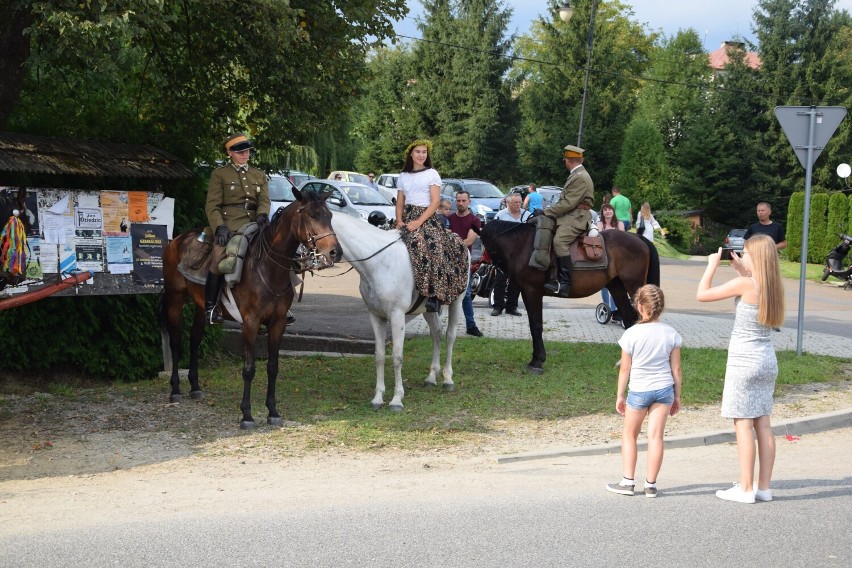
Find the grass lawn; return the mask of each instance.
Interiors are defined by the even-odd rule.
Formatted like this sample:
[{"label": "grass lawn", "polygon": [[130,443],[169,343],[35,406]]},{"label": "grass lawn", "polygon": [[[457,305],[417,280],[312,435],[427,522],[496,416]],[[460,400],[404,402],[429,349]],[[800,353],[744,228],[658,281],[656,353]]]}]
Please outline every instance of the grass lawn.
[{"label": "grass lawn", "polygon": [[[595,413],[611,413],[618,374],[613,365],[620,355],[618,345],[546,342],[548,358],[544,375],[532,376],[524,370],[531,351],[529,341],[461,338],[456,342],[455,392],[421,386],[431,359],[431,340],[426,338],[406,339],[404,372],[405,408],[402,412],[374,411],[371,406],[375,381],[374,358],[303,357],[282,359],[278,385],[279,410],[286,419],[309,425],[318,444],[338,443],[361,449],[390,445],[403,448],[447,446],[469,434],[486,431],[495,419],[550,420]],[[700,405],[721,401],[727,351],[716,349],[686,349],[683,353],[683,405]],[[840,381],[850,363],[848,359],[780,352],[778,385]],[[227,413],[225,420],[233,421],[241,393],[241,362],[235,359],[222,359],[202,371],[202,386],[209,401]],[[256,420],[264,419],[265,366],[260,362],[254,383],[252,403]],[[393,383],[391,363],[387,363],[385,403],[392,397]],[[158,383],[156,387],[165,396],[167,385]]]}]

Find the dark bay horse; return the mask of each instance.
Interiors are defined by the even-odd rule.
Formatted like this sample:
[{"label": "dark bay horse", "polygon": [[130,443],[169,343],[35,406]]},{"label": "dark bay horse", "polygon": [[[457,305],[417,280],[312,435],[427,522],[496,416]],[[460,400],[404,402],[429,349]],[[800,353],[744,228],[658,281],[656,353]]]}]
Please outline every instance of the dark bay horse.
[{"label": "dark bay horse", "polygon": [[[607,269],[572,270],[570,296],[578,298],[589,296],[606,287],[613,297],[627,328],[634,323],[637,316],[630,299],[637,289],[647,283],[659,284],[659,259],[652,243],[631,233],[611,230],[602,232],[609,260]],[[533,344],[533,354],[527,368],[530,372],[541,373],[546,356],[543,340],[543,295],[552,295],[543,288],[549,277],[549,272],[530,268],[528,264],[531,255],[536,228],[535,224],[500,221],[490,221],[481,231],[482,242],[497,267],[506,272],[508,276],[520,289],[527,312]]]},{"label": "dark bay horse", "polygon": [[[294,296],[290,275],[291,267],[299,245],[303,244],[311,251],[320,253],[333,261],[341,260],[342,252],[331,226],[331,213],[325,202],[330,193],[300,192],[294,189],[296,201],[276,212],[268,226],[256,236],[245,258],[240,282],[233,287],[232,293],[242,319],[243,357],[243,394],[240,407],[242,412],[241,428],[254,428],[256,424],[251,414],[250,391],[255,372],[254,347],[260,325],[266,324],[268,332],[267,388],[266,403],[269,424],[280,425],[282,421],[276,407],[275,387],[278,371],[280,342],[286,327],[286,317]],[[203,397],[198,380],[198,353],[205,326],[204,285],[191,282],[177,268],[192,242],[199,238],[200,228],[180,235],[166,247],[164,255],[164,290],[161,306],[161,321],[167,330],[172,357],[171,401],[179,401],[181,397],[178,369],[182,344],[181,321],[185,299],[188,294],[196,307],[190,335],[190,358],[189,367],[190,397],[197,400]],[[224,318],[232,319],[227,310],[222,308]]]}]

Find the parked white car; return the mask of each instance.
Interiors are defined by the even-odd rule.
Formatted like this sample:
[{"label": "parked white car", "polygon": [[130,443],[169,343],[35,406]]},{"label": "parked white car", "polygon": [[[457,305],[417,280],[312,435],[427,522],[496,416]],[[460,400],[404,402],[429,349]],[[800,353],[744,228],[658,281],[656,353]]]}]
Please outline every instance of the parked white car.
[{"label": "parked white car", "polygon": [[377,184],[378,191],[392,203],[395,203],[397,195],[397,188],[399,173],[393,174],[382,174],[378,177]]},{"label": "parked white car", "polygon": [[[269,181],[269,192],[271,204],[270,211],[270,219],[278,209],[286,206],[295,201],[295,196],[293,193],[294,186],[286,176],[282,175],[271,175]],[[362,218],[360,212],[352,207],[346,207],[345,202],[341,205],[341,201],[330,197],[327,203],[329,207],[332,211],[338,211],[358,218]]]}]

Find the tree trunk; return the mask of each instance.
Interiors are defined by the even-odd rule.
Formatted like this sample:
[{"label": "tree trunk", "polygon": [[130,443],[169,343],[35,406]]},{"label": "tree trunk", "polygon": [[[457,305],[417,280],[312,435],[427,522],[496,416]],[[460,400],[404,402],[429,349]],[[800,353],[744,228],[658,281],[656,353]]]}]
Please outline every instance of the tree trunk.
[{"label": "tree trunk", "polygon": [[29,6],[29,2],[20,2],[7,18],[0,18],[0,75],[3,79],[0,83],[0,129],[4,129],[18,101],[23,83],[26,75],[26,63],[30,53],[30,46],[29,37],[22,32],[33,23],[33,14]]}]

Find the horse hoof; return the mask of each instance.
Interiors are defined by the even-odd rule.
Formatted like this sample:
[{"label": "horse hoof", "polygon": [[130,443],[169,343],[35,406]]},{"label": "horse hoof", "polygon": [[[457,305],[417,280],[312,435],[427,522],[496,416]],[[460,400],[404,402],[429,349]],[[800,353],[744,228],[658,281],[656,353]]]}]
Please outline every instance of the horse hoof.
[{"label": "horse hoof", "polygon": [[255,429],[257,426],[256,422],[252,420],[253,421],[245,421],[245,420],[240,422],[240,429],[244,430],[248,430]]},{"label": "horse hoof", "polygon": [[169,398],[169,402],[172,403],[177,403],[182,401],[182,394],[177,393],[179,394],[171,394]]},{"label": "horse hoof", "polygon": [[396,405],[392,404],[390,405],[389,406],[390,410],[394,412],[401,412],[404,410],[404,406],[401,404]]},{"label": "horse hoof", "polygon": [[530,374],[539,375],[543,374],[543,369],[544,368],[531,365],[527,365],[527,369]]},{"label": "horse hoof", "polygon": [[192,400],[202,400],[204,399],[204,395],[203,391],[197,390],[199,391],[191,391],[189,395]]},{"label": "horse hoof", "polygon": [[428,388],[431,387],[436,387],[438,383],[424,380],[423,385],[423,386]]},{"label": "horse hoof", "polygon": [[455,389],[455,387],[453,383],[446,383],[442,384],[443,391],[444,390],[452,393]]},{"label": "horse hoof", "polygon": [[371,403],[373,409],[376,410],[380,410],[383,408],[384,404],[385,403]]},{"label": "horse hoof", "polygon": [[283,421],[281,417],[268,417],[267,420],[267,424],[272,426],[276,426],[279,427],[283,425]]}]

